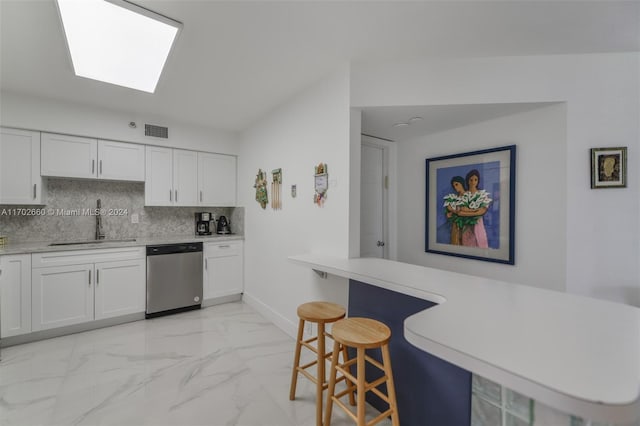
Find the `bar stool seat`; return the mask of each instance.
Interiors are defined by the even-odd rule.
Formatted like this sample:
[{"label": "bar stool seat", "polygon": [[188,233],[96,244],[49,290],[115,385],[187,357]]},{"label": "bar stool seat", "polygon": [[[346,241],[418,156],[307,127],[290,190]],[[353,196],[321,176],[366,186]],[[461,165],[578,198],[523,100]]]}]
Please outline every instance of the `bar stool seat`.
[{"label": "bar stool seat", "polygon": [[[316,426],[322,426],[323,402],[323,391],[328,388],[325,371],[325,361],[332,356],[332,352],[327,353],[325,347],[325,337],[332,337],[325,330],[325,324],[333,323],[345,317],[346,309],[340,305],[333,303],[321,301],[315,301],[302,304],[297,309],[299,321],[296,346],[290,391],[290,400],[295,400],[298,373],[302,374],[316,384]],[[302,346],[317,354],[316,360],[301,366],[300,359]],[[317,324],[317,335],[308,339],[303,339],[305,321]],[[305,370],[317,364],[317,375],[315,376]],[[346,347],[343,351],[343,360],[348,361]],[[350,398],[351,404],[356,403],[352,392]],[[337,381],[344,380],[341,376]],[[316,346],[311,344],[316,341]]]},{"label": "bar stool seat", "polygon": [[[325,426],[330,426],[333,404],[334,402],[340,407],[360,426],[367,426],[374,425],[390,415],[394,426],[399,426],[399,419],[388,344],[391,337],[391,332],[388,326],[378,321],[368,318],[345,318],[336,322],[331,329],[334,343],[325,417]],[[369,422],[366,422],[365,413],[365,392],[372,392],[390,405],[387,410]],[[367,362],[382,370],[383,376],[371,382],[365,381],[365,366]],[[339,399],[348,393],[353,392],[354,388],[357,394],[356,415]],[[357,357],[339,364],[337,354],[347,347],[355,348],[357,352]],[[350,385],[345,391],[335,394],[335,385],[338,372],[342,374]],[[365,349],[381,348],[383,364],[365,354]],[[386,395],[377,387],[386,382],[387,393]],[[356,376],[351,375],[350,368],[356,363]]]}]

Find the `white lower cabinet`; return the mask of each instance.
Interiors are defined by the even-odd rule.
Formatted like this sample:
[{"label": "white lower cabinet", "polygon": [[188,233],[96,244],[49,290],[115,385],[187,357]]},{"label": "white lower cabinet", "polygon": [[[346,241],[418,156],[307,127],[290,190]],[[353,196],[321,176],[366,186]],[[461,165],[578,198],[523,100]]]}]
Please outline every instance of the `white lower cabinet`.
[{"label": "white lower cabinet", "polygon": [[29,333],[31,332],[31,254],[22,254],[20,255],[10,255],[0,256],[0,298],[1,302],[0,311],[0,338],[4,338]]},{"label": "white lower cabinet", "polygon": [[[146,266],[144,258],[127,261],[104,262],[95,264],[96,279],[95,292],[95,320],[114,317],[145,311],[145,298]],[[138,285],[130,285],[135,282]]]},{"label": "white lower cabinet", "polygon": [[210,243],[204,244],[204,275],[203,279],[204,287],[204,300],[208,299],[238,294],[243,293],[243,246],[242,241],[228,241],[230,242]]},{"label": "white lower cabinet", "polygon": [[144,246],[127,249],[113,249],[57,252],[34,254],[32,260],[33,265],[32,276],[32,325],[33,331],[43,330],[129,314],[143,312],[145,308],[146,263]]}]

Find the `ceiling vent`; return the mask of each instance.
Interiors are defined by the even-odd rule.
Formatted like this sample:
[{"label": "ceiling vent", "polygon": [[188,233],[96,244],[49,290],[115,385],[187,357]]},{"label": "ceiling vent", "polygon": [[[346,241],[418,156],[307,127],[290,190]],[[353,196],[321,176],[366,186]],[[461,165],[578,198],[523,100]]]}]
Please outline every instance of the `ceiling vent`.
[{"label": "ceiling vent", "polygon": [[145,136],[149,136],[154,137],[168,139],[168,128],[166,127],[159,126],[155,125],[145,124]]}]

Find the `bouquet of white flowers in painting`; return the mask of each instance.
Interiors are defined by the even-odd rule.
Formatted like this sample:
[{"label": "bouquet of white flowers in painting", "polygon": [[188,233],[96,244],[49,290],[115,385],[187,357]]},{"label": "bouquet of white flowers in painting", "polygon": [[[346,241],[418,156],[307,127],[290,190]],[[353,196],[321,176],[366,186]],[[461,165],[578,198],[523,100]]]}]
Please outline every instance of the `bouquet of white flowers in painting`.
[{"label": "bouquet of white flowers in painting", "polygon": [[462,211],[471,212],[489,206],[492,201],[489,194],[486,190],[479,190],[473,193],[468,191],[463,193],[462,195],[454,194],[448,194],[443,198],[444,202],[445,214],[448,218],[448,222],[457,224],[460,228],[471,225],[475,225],[483,214],[479,214],[475,216],[459,216],[456,212]]}]

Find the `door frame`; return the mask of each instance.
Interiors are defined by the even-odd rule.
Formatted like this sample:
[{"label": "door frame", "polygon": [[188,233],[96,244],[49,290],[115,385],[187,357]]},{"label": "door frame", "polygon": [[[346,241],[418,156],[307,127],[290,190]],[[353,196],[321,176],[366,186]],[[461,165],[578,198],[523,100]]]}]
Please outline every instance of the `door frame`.
[{"label": "door frame", "polygon": [[386,191],[383,191],[383,239],[385,242],[383,249],[383,258],[393,260],[397,260],[397,144],[390,140],[379,138],[369,135],[361,134],[361,144],[376,147],[382,149],[383,153],[383,174],[387,180]]}]

